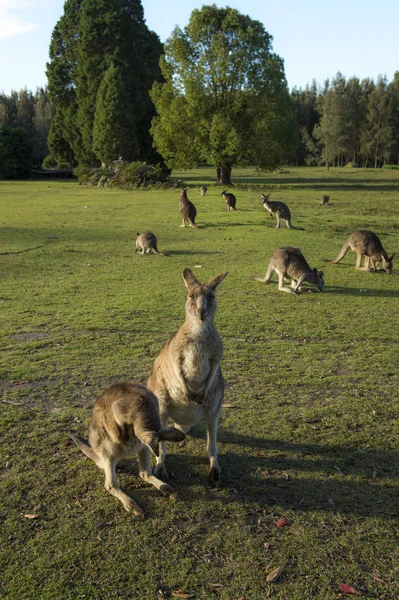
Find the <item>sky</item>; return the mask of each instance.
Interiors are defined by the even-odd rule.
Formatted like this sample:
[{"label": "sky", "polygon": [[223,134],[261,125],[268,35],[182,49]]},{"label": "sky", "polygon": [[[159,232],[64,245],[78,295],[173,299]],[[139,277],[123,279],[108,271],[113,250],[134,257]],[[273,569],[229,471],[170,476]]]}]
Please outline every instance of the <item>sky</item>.
[{"label": "sky", "polygon": [[[281,2],[262,0],[240,0],[220,2],[187,0],[142,0],[146,21],[149,28],[157,33],[163,42],[168,38],[176,25],[183,28],[187,25],[192,10],[206,4],[215,4],[220,7],[229,6],[263,23],[265,28],[273,37],[273,50],[283,58],[289,88],[304,88],[314,80],[320,85],[340,72],[347,78],[355,76],[361,79],[368,77],[376,81],[379,75],[385,75],[390,82],[395,72],[399,70],[399,0],[385,0],[381,5],[374,0],[336,0],[328,3],[317,0],[285,0]],[[45,71],[52,31],[63,12],[64,0],[0,0],[0,90],[9,95],[11,91],[26,88],[33,91],[38,87],[45,87],[47,82]]]}]

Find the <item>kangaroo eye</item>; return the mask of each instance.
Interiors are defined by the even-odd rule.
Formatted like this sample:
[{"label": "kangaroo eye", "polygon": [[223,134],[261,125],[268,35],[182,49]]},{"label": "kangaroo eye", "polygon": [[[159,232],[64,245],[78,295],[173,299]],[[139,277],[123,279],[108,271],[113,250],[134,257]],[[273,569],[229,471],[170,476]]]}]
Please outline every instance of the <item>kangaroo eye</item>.
[{"label": "kangaroo eye", "polygon": [[195,296],[196,295],[192,294],[189,296],[191,300],[195,300]]}]

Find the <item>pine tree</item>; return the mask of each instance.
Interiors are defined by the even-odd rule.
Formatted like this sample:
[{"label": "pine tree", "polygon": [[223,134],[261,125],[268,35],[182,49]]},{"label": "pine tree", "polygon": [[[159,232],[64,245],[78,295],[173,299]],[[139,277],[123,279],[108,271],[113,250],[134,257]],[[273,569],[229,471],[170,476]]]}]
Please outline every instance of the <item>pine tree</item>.
[{"label": "pine tree", "polygon": [[[159,59],[162,49],[158,36],[146,27],[141,0],[67,0],[64,6],[64,13],[54,29],[50,49],[50,59],[47,70],[51,98],[57,109],[57,119],[54,119],[50,136],[52,153],[57,157],[65,156],[65,151],[68,146],[73,154],[73,163],[92,164],[98,160],[93,149],[93,131],[98,92],[105,74],[113,62],[119,70],[128,100],[128,110],[132,113],[130,139],[137,141],[135,158],[145,160],[153,153],[149,131],[149,123],[154,113],[154,108],[148,92],[155,80],[160,80]],[[121,154],[131,156],[131,148]]]}]

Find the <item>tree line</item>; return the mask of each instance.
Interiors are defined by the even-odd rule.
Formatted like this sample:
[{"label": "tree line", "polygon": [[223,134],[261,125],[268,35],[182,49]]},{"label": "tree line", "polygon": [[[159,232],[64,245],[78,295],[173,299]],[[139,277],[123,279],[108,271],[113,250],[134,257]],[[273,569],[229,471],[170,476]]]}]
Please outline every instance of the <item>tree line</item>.
[{"label": "tree line", "polygon": [[345,78],[339,73],[321,87],[315,82],[303,89],[288,90],[283,61],[272,49],[272,38],[261,23],[228,7],[204,6],[193,11],[185,28],[176,27],[165,44],[146,25],[141,0],[66,0],[63,14],[52,32],[47,68],[48,86],[46,90],[12,92],[10,97],[0,93],[0,177],[24,176],[31,166],[106,167],[116,160],[162,162],[170,168],[189,168],[201,163],[215,166],[217,183],[230,185],[232,169],[238,165],[250,165],[267,171],[281,164],[341,166],[349,163],[363,167],[378,167],[399,162],[399,71],[390,84],[381,76],[376,83],[369,79]]}]

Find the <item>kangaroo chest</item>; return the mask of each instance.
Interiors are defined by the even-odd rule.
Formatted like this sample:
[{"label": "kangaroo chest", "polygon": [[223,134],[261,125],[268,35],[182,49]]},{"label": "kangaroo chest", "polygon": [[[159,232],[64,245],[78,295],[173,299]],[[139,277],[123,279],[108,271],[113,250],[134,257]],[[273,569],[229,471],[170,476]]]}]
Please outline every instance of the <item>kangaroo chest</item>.
[{"label": "kangaroo chest", "polygon": [[184,379],[192,384],[199,384],[206,380],[212,368],[212,354],[207,344],[202,340],[197,340],[193,339],[185,344],[181,357],[181,367]]}]

